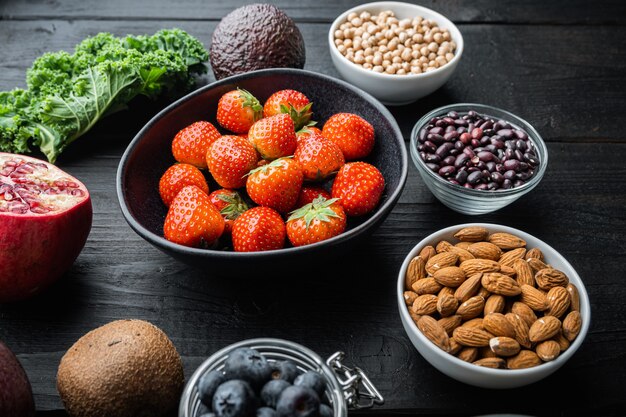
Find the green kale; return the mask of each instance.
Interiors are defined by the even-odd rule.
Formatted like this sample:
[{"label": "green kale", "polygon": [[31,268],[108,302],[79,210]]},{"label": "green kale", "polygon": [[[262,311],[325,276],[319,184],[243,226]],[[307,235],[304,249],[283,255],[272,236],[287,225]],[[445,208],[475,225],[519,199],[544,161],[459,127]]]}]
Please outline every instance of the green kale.
[{"label": "green kale", "polygon": [[152,36],[130,36],[119,38],[105,32],[84,40],[76,46],[74,54],[63,52],[47,53],[38,58],[26,73],[27,89],[18,89],[8,92],[0,92],[0,151],[20,153],[30,152],[29,144],[36,145],[53,164],[59,154],[73,141],[87,132],[103,117],[126,108],[128,102],[139,95],[155,98],[174,91],[190,89],[194,82],[193,75],[207,72],[204,64],[208,59],[208,54],[201,42],[179,29],[160,31]]}]

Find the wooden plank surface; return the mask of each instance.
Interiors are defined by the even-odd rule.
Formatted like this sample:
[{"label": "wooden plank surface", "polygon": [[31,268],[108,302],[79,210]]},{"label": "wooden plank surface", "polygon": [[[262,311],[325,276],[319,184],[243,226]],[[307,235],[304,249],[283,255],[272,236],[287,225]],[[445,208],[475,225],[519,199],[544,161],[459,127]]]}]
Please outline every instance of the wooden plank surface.
[{"label": "wooden plank surface", "polygon": [[[219,277],[185,266],[158,251],[131,231],[121,215],[115,191],[115,175],[121,153],[135,134],[166,102],[134,101],[130,111],[111,116],[69,148],[59,160],[59,166],[84,181],[94,198],[94,224],[85,248],[65,278],[38,298],[14,305],[0,305],[0,336],[18,356],[29,376],[40,416],[57,417],[64,415],[55,387],[56,368],[65,350],[86,331],[115,319],[131,317],[150,320],[169,335],[183,357],[187,378],[206,357],[223,346],[246,338],[268,336],[298,341],[326,357],[338,349],[347,352],[348,362],[364,368],[387,399],[379,414],[472,415],[501,412],[535,415],[626,415],[622,366],[626,357],[626,312],[621,305],[626,293],[622,270],[626,260],[626,138],[622,124],[626,95],[626,33],[623,1],[589,2],[427,1],[420,4],[439,10],[460,24],[467,48],[455,75],[441,90],[411,105],[390,108],[407,139],[415,120],[434,107],[455,102],[482,102],[507,109],[529,120],[549,143],[550,164],[544,179],[533,192],[496,213],[475,217],[459,215],[439,203],[426,188],[411,162],[406,187],[397,206],[375,234],[329,273],[321,274],[318,267],[295,277],[273,277],[272,271],[262,271],[259,277]],[[567,365],[544,381],[520,389],[494,392],[463,385],[439,373],[414,350],[400,324],[395,297],[395,282],[402,259],[421,238],[441,228],[469,221],[484,221],[520,228],[546,241],[566,257],[585,281],[593,315],[589,337]],[[85,0],[81,2],[34,0],[28,2],[0,0],[0,90],[24,85],[24,73],[34,58],[47,51],[67,50],[88,35],[107,30],[117,35],[151,33],[162,27],[181,27],[208,45],[218,19],[242,2],[209,2],[197,0],[140,2]],[[310,5],[299,2],[275,2],[298,21],[307,46],[307,69],[335,76],[326,41],[328,24],[336,15],[360,1],[322,1]],[[556,391],[565,393],[568,400],[541,404],[538,399]],[[214,80],[210,72],[199,84]]]},{"label": "wooden plank surface", "polygon": [[[623,100],[626,86],[626,27],[584,26],[553,26],[463,25],[461,29],[465,38],[466,48],[460,64],[451,79],[438,92],[410,105],[390,108],[407,139],[415,122],[426,112],[442,105],[457,102],[474,102],[488,104],[508,110],[526,119],[549,141],[574,140],[625,141],[623,126],[615,121],[623,117]],[[181,27],[208,45],[216,23],[163,21],[157,22],[135,21],[38,21],[3,21],[0,36],[4,59],[0,63],[0,88],[7,89],[25,86],[25,72],[34,59],[46,51],[70,50],[85,37],[103,31],[109,31],[117,35],[152,33],[158,28]],[[325,36],[328,26],[323,24],[300,24],[307,50],[306,69],[339,77],[331,61]],[[611,38],[611,42],[598,49],[598,40]],[[210,70],[202,83],[215,80]]]},{"label": "wooden plank surface", "polygon": [[[149,2],[118,0],[84,0],[79,2],[39,0],[20,1],[2,0],[0,4],[0,17],[4,19],[37,19],[41,18],[54,19],[58,18],[122,20],[130,19],[155,20],[169,19],[184,20],[218,20],[237,7],[252,2],[243,0],[209,2],[202,0],[185,0],[173,2],[168,0],[153,0]],[[455,22],[476,22],[539,24],[624,24],[626,20],[626,7],[621,0],[592,1],[588,0],[559,1],[549,2],[538,0],[526,0],[522,1],[508,0],[503,1],[475,0],[471,2],[456,0],[426,0],[410,2],[435,10]],[[311,2],[281,0],[267,2],[274,4],[299,22],[331,22],[344,11],[366,2],[355,0],[340,1],[326,0]]]}]

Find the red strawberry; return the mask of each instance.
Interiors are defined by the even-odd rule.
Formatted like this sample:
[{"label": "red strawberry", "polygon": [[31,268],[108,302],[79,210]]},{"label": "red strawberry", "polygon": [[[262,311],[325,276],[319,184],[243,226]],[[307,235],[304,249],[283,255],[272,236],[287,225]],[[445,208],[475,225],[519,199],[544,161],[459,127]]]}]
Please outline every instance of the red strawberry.
[{"label": "red strawberry", "polygon": [[205,156],[211,144],[221,137],[220,133],[211,123],[204,121],[198,121],[186,127],[177,133],[172,142],[172,152],[176,161],[193,165],[199,168],[207,168]]},{"label": "red strawberry", "polygon": [[286,113],[277,115],[262,119],[258,121],[252,126],[248,132],[248,138],[256,150],[258,151],[262,158],[271,160],[286,156],[293,155],[297,145],[294,124],[292,119]]},{"label": "red strawberry", "polygon": [[232,231],[232,226],[237,218],[249,208],[236,191],[225,189],[220,189],[213,192],[209,195],[210,200],[219,211],[222,216],[225,220],[225,226],[224,233],[229,235]]},{"label": "red strawberry", "polygon": [[296,131],[308,124],[312,114],[310,110],[312,104],[304,94],[295,90],[287,89],[278,91],[271,95],[265,103],[263,109],[263,117],[269,117],[283,113],[290,115],[294,123]]},{"label": "red strawberry", "polygon": [[304,175],[305,180],[314,181],[320,181],[325,179],[340,169],[345,163],[344,157],[342,151],[335,143],[320,136],[314,135],[300,140],[294,154],[294,159],[299,163]]},{"label": "red strawberry", "polygon": [[217,121],[222,127],[236,133],[242,134],[247,132],[254,123],[262,117],[262,107],[258,100],[250,93],[243,89],[237,89],[229,92],[223,95],[218,102],[217,115]]},{"label": "red strawberry", "polygon": [[331,238],[344,232],[346,227],[347,219],[343,209],[341,205],[337,203],[338,199],[330,199],[328,200],[323,197],[318,197],[312,202],[291,213],[286,225],[286,229],[289,240],[293,246],[301,246],[311,244]]},{"label": "red strawberry", "polygon": [[159,181],[159,193],[165,205],[169,207],[172,201],[176,196],[185,186],[194,185],[200,188],[203,192],[208,194],[209,188],[206,179],[200,170],[191,164],[179,163],[168,168]]},{"label": "red strawberry", "polygon": [[208,151],[206,158],[209,170],[214,179],[221,187],[233,189],[243,187],[246,183],[246,176],[250,171],[256,167],[258,157],[256,152],[249,141],[238,136],[226,135],[215,142]]},{"label": "red strawberry", "polygon": [[246,252],[274,250],[283,248],[286,233],[284,221],[278,212],[268,207],[255,207],[241,214],[234,223],[232,233],[232,238],[234,250],[238,252]]},{"label": "red strawberry", "polygon": [[354,160],[366,157],[372,151],[374,144],[374,129],[372,125],[358,115],[347,113],[339,113],[330,117],[324,125],[322,131],[324,137],[336,143],[341,149],[344,155],[346,161]]},{"label": "red strawberry", "polygon": [[281,213],[285,213],[293,208],[297,200],[303,181],[303,174],[298,163],[291,158],[280,158],[270,163],[257,168],[250,172],[246,184],[246,189],[250,197],[256,204],[272,208]]},{"label": "red strawberry", "polygon": [[192,185],[183,188],[174,199],[171,204],[164,223],[164,237],[168,240],[186,246],[194,247],[203,246],[209,246],[215,242],[222,234],[225,226],[225,222],[219,212],[211,202],[207,194],[197,187]]},{"label": "red strawberry", "polygon": [[303,139],[312,136],[316,135],[322,136],[322,130],[314,126],[306,126],[296,132],[296,138],[298,143]]},{"label": "red strawberry", "polygon": [[295,206],[297,208],[303,207],[305,205],[313,202],[313,200],[320,196],[326,199],[331,199],[331,195],[324,189],[320,187],[307,186],[303,186],[299,194],[298,199]]},{"label": "red strawberry", "polygon": [[385,182],[383,177],[379,170],[374,166],[364,162],[353,162],[351,163],[346,163],[339,171],[334,181],[331,194],[333,198],[338,198],[346,213],[350,216],[359,216],[368,213],[374,209],[378,204],[385,186]]}]

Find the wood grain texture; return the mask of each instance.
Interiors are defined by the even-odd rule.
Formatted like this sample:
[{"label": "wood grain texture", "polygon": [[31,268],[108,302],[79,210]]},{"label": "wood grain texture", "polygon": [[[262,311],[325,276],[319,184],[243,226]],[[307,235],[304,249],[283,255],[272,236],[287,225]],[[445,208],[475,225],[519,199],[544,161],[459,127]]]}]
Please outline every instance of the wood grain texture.
[{"label": "wood grain texture", "polygon": [[[133,136],[167,101],[135,100],[128,111],[111,116],[74,144],[59,158],[59,166],[84,181],[93,196],[94,225],[84,250],[65,277],[44,294],[23,303],[0,306],[0,337],[18,356],[31,380],[40,417],[65,416],[55,386],[56,369],[64,352],[85,332],[118,318],[146,319],[165,330],[181,353],[187,378],[213,351],[240,340],[264,336],[286,338],[300,343],[327,357],[338,349],[347,353],[347,363],[362,367],[385,396],[385,405],[369,414],[446,415],[473,416],[504,411],[537,416],[570,415],[621,416],[626,414],[623,390],[626,378],[620,367],[626,359],[626,315],[621,302],[626,296],[622,267],[626,262],[626,137],[621,123],[626,101],[626,33],[623,2],[495,2],[480,0],[470,3],[454,1],[424,2],[459,22],[467,47],[457,72],[441,90],[411,105],[391,108],[407,140],[412,126],[421,115],[435,107],[456,102],[481,102],[510,110],[531,122],[548,142],[550,161],[545,177],[534,191],[496,213],[474,217],[457,214],[439,203],[427,189],[410,161],[408,182],[397,206],[375,234],[339,263],[333,263],[324,274],[316,264],[285,278],[264,270],[251,277],[234,273],[228,278],[186,266],[166,256],[134,233],[121,215],[115,191],[115,176],[120,156]],[[401,262],[414,245],[425,236],[446,226],[473,221],[501,224],[525,230],[550,244],[569,260],[585,282],[594,315],[588,337],[569,363],[544,381],[519,389],[495,392],[463,385],[441,374],[419,355],[403,332],[398,315],[395,285]],[[208,45],[218,19],[242,2],[185,0],[180,2],[154,1],[149,8],[145,2],[32,0],[27,2],[0,0],[0,46],[0,91],[24,85],[24,73],[34,58],[49,50],[70,49],[84,37],[106,30],[118,35],[155,32],[160,27],[181,27]],[[321,1],[311,6],[298,2],[276,2],[298,21],[307,46],[307,69],[337,76],[328,52],[326,33],[333,17],[359,1]],[[519,398],[541,398],[555,389],[567,393],[567,400],[544,404]],[[198,84],[214,80],[210,72]]]},{"label": "wood grain texture", "polygon": [[[2,0],[0,4],[0,17],[6,20],[15,19],[37,19],[41,18],[54,19],[59,18],[113,20],[127,19],[158,20],[168,19],[185,20],[218,20],[234,9],[252,2],[243,0],[225,1],[182,0],[174,2],[166,0],[154,0],[147,2],[116,0],[84,0],[80,2],[57,0],[38,0],[20,1]],[[545,2],[538,0],[526,0],[522,1],[508,0],[503,1],[477,0],[466,2],[458,0],[426,0],[410,2],[432,9],[444,15],[454,22],[463,22],[480,23],[484,22],[501,23],[547,24],[623,24],[626,20],[626,8],[621,0],[610,0],[598,2],[583,0]],[[269,2],[284,10],[289,16],[299,22],[331,22],[344,11],[366,2],[355,0],[340,1],[324,0],[313,2],[279,0]]]},{"label": "wood grain texture", "polygon": [[[532,124],[547,141],[579,140],[624,141],[623,125],[615,122],[623,117],[623,100],[626,90],[626,27],[584,26],[561,27],[545,26],[540,27],[500,25],[466,25],[461,27],[467,48],[453,77],[438,91],[408,106],[390,107],[406,138],[420,116],[437,107],[456,102],[473,102],[489,104],[515,113]],[[206,45],[210,45],[210,39],[216,23],[163,21],[159,22],[131,21],[114,22],[104,21],[11,21],[3,22],[0,37],[4,58],[0,63],[0,88],[4,90],[25,86],[25,72],[35,58],[47,51],[70,50],[84,38],[102,31],[109,31],[117,35],[152,33],[162,27],[180,27],[198,38]],[[331,61],[326,38],[327,24],[300,24],[307,48],[305,69],[339,77]],[[214,81],[211,70],[199,83]],[[613,39],[598,50],[598,39]]]}]

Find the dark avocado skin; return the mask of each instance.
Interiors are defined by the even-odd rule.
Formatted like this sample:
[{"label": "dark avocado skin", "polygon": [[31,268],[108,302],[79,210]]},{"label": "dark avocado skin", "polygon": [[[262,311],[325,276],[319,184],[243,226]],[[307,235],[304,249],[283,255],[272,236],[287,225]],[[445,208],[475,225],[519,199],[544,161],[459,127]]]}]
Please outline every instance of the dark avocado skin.
[{"label": "dark avocado skin", "polygon": [[35,407],[33,399],[31,386],[27,376],[19,361],[9,348],[0,341],[0,416],[15,417],[33,417],[35,414]]},{"label": "dark avocado skin", "polygon": [[292,68],[303,68],[305,63],[305,46],[301,33],[293,21],[281,10],[270,4],[251,4],[236,9],[223,18],[213,33],[210,54],[211,65],[217,80],[233,75],[259,69],[287,67]]}]

